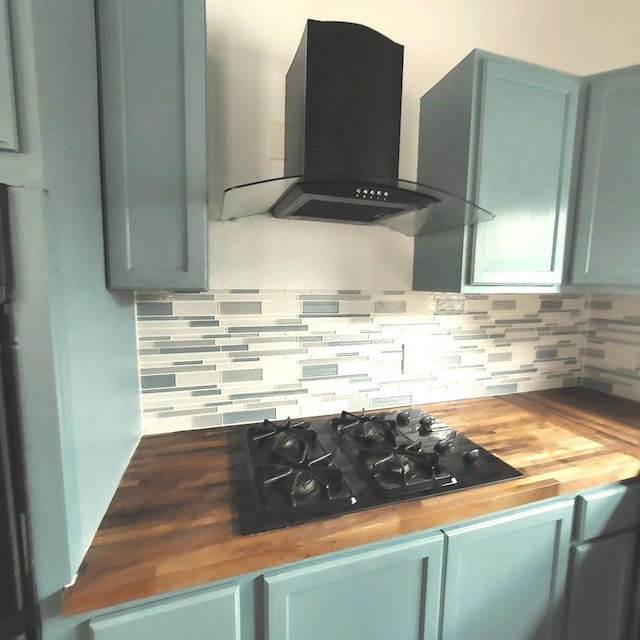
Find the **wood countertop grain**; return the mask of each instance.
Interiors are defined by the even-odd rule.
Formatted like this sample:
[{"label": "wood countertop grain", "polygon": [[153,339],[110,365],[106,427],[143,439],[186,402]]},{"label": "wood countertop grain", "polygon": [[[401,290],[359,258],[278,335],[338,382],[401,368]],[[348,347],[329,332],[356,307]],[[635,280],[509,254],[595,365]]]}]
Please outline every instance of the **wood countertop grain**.
[{"label": "wood countertop grain", "polygon": [[383,507],[244,537],[233,533],[229,478],[230,458],[229,430],[217,428],[143,437],[81,566],[75,583],[63,591],[63,612],[68,615],[89,611],[264,569],[278,565],[447,524],[640,475],[640,404],[586,389],[572,388],[429,404],[432,413],[523,472],[524,477],[495,484]]}]

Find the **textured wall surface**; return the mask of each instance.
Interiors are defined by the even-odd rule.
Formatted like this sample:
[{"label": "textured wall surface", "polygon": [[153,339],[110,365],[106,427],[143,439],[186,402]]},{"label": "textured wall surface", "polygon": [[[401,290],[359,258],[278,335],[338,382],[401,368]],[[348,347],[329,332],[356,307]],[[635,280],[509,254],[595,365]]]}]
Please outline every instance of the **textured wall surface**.
[{"label": "textured wall surface", "polygon": [[574,295],[457,295],[414,292],[304,291],[243,290],[239,291],[213,291],[201,294],[139,294],[137,298],[140,369],[144,432],[151,433],[248,422],[262,419],[320,415],[345,409],[353,410],[573,385],[580,381],[587,318],[585,298]]}]

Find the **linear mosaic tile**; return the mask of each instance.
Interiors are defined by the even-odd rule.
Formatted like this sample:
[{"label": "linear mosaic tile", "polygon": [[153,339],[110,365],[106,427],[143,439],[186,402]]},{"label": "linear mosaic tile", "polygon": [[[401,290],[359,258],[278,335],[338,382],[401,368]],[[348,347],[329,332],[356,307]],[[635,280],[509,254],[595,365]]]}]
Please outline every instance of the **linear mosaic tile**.
[{"label": "linear mosaic tile", "polygon": [[[194,294],[141,294],[137,295],[143,429],[150,433],[224,425],[271,418],[298,417],[413,403],[419,403],[574,384],[583,378],[582,360],[587,358],[587,312],[617,313],[598,300],[590,310],[582,296],[518,295],[469,295],[411,292],[225,290]],[[621,326],[602,321],[594,330],[588,349],[604,349],[598,341],[606,340],[610,350],[616,339],[623,341],[633,339],[622,331],[637,332],[640,314],[636,309]],[[612,368],[621,386],[629,384],[634,367],[619,361]],[[591,371],[588,379],[599,380],[603,377],[603,358],[598,358],[599,371]]]}]

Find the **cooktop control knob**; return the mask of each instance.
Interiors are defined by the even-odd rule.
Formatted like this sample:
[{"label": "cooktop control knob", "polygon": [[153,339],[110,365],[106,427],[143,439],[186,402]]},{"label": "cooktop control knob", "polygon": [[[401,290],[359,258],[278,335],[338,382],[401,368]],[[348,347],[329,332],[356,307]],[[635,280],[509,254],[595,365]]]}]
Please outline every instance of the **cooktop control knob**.
[{"label": "cooktop control knob", "polygon": [[428,435],[432,430],[432,426],[436,421],[435,417],[427,414],[422,416],[419,421],[418,433],[422,436]]},{"label": "cooktop control knob", "polygon": [[441,439],[435,444],[434,449],[435,452],[440,455],[445,455],[451,448],[451,442],[445,439]]},{"label": "cooktop control knob", "polygon": [[397,414],[396,419],[396,423],[400,426],[405,426],[409,424],[410,422],[410,413],[407,411],[401,411]]},{"label": "cooktop control knob", "polygon": [[462,457],[463,457],[464,462],[471,464],[476,463],[480,458],[480,452],[478,448],[472,449],[465,452]]}]

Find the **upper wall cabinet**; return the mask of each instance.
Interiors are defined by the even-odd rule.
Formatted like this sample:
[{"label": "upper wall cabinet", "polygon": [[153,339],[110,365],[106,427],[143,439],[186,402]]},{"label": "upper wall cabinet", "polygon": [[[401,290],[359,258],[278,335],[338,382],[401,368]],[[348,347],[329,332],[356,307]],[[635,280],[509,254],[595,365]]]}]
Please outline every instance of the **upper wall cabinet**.
[{"label": "upper wall cabinet", "polygon": [[640,65],[585,78],[587,105],[571,280],[574,284],[640,286],[640,252],[638,248],[640,227]]},{"label": "upper wall cabinet", "polygon": [[14,88],[11,39],[8,0],[0,0],[0,150],[9,151],[15,151],[19,150],[18,143],[17,118],[16,112]]},{"label": "upper wall cabinet", "polygon": [[205,127],[205,67],[206,49],[204,0],[97,0],[101,87],[103,170],[103,189],[107,231],[108,285],[110,289],[166,290],[204,290],[207,286],[206,140]]},{"label": "upper wall cabinet", "polygon": [[550,288],[562,282],[580,89],[578,78],[549,69],[475,50],[429,91],[421,100],[418,180],[475,202],[496,215],[493,221],[416,237],[414,257],[414,289],[443,291],[522,290],[536,286]]}]

